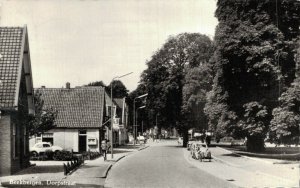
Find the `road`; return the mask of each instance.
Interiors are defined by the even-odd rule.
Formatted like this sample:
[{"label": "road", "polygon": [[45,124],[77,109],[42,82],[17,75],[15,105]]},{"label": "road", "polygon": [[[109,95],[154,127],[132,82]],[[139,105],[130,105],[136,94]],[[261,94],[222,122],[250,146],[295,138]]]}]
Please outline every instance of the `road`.
[{"label": "road", "polygon": [[105,182],[105,187],[155,187],[232,187],[236,187],[235,185],[225,180],[220,179],[190,164],[184,157],[184,153],[182,147],[178,147],[175,142],[163,141],[160,143],[156,143],[146,149],[126,157],[114,165],[110,171]]}]

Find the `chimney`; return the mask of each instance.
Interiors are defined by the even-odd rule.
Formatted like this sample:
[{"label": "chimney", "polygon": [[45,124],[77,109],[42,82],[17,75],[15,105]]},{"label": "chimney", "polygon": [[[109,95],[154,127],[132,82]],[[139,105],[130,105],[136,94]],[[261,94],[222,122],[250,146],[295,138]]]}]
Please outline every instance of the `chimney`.
[{"label": "chimney", "polygon": [[66,89],[70,89],[70,83],[68,81],[66,84]]},{"label": "chimney", "polygon": [[42,90],[43,89],[47,88],[45,86],[41,86]]}]

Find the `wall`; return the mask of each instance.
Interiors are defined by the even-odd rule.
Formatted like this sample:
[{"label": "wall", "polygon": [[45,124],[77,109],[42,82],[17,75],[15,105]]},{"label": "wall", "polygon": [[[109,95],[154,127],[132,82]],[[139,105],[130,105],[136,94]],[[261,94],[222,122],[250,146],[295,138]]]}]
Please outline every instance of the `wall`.
[{"label": "wall", "polygon": [[11,174],[11,119],[9,115],[3,115],[2,113],[0,121],[0,176],[9,175]]},{"label": "wall", "polygon": [[[54,143],[52,143],[56,146],[59,146],[66,150],[72,151],[71,150],[73,149],[74,152],[78,152],[79,149],[78,144],[78,140],[79,134],[78,136],[79,129],[53,129],[46,132],[49,133],[53,133],[53,139]],[[95,145],[90,145],[90,147],[87,143],[87,150],[89,149],[92,151],[99,151],[99,129],[87,129],[87,139],[90,138],[96,138],[97,140],[97,144]],[[41,139],[33,138],[31,138],[30,141],[30,147],[32,147],[35,143],[43,141]]]}]

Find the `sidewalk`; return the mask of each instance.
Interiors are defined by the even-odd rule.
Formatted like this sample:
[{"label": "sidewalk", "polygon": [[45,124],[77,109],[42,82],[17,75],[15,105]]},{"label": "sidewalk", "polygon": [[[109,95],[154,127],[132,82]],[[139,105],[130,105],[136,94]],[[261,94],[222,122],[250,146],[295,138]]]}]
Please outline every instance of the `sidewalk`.
[{"label": "sidewalk", "polygon": [[286,164],[281,162],[280,160],[260,158],[250,157],[243,156],[232,152],[228,150],[219,147],[210,148],[214,159],[218,161],[226,164],[230,166],[245,170],[246,171],[251,172],[255,172],[272,177],[276,179],[281,179],[293,182],[298,182],[299,180],[299,164],[297,163]]},{"label": "sidewalk", "polygon": [[98,158],[94,160],[86,161],[85,164],[78,169],[73,173],[70,175],[66,176],[65,180],[71,182],[71,184],[78,186],[82,186],[86,185],[98,187],[104,186],[106,176],[111,167],[117,162],[128,155],[132,154],[132,153],[144,148],[149,147],[146,145],[125,145],[127,146],[122,146],[114,149],[113,159],[110,153],[107,154],[107,159],[105,162],[103,157]]},{"label": "sidewalk", "polygon": [[[69,175],[65,176],[63,170],[63,165],[64,161],[33,161],[36,165],[29,168],[25,169],[14,175],[8,176],[0,177],[0,182],[5,183],[5,185],[9,185],[9,182],[14,181],[23,181],[37,183],[42,182],[44,186],[47,181],[60,182],[65,184],[83,187],[87,186],[92,187],[100,187],[104,185],[105,179],[110,168],[118,161],[128,155],[135,152],[148,147],[148,145],[126,145],[114,149],[113,159],[111,157],[111,153],[107,154],[107,159],[105,162],[103,157],[100,157],[94,160],[86,160],[79,168]],[[14,186],[9,187],[15,187]]]}]

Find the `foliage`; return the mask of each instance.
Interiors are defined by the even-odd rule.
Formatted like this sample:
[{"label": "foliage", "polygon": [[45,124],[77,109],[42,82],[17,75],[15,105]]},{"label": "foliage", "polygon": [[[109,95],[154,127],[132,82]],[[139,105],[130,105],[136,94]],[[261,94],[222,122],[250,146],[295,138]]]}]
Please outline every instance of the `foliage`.
[{"label": "foliage", "polygon": [[155,122],[157,116],[158,118],[158,127],[180,127],[182,122],[182,116],[181,112],[183,93],[182,93],[184,82],[185,73],[184,70],[188,70],[187,67],[193,68],[198,66],[202,63],[208,62],[212,52],[212,42],[207,36],[196,33],[184,33],[169,38],[166,42],[151,58],[147,63],[147,69],[143,72],[141,80],[143,84],[145,84],[148,93],[147,102],[147,107],[149,112],[148,116],[149,122]]},{"label": "foliage", "polygon": [[201,130],[207,129],[207,119],[204,113],[204,107],[206,103],[206,93],[211,90],[212,81],[212,77],[211,70],[208,64],[200,64],[199,66],[191,68],[187,68],[184,80],[183,93],[183,101],[182,112],[185,122],[188,126],[197,128]]},{"label": "foliage", "polygon": [[51,150],[47,150],[46,149],[45,154],[48,160],[52,160],[53,158],[54,152]]},{"label": "foliage", "polygon": [[106,86],[103,81],[94,81],[96,82],[92,82],[87,85],[88,86],[97,86],[106,87]]},{"label": "foliage", "polygon": [[[225,124],[230,125],[225,127],[227,133],[237,137],[249,136],[248,142],[251,143],[254,139],[250,135],[260,135],[258,140],[265,136],[267,120],[270,119],[271,110],[278,104],[275,100],[279,94],[286,89],[294,79],[295,61],[294,57],[295,53],[294,49],[295,41],[299,35],[300,5],[296,0],[291,1],[283,0],[274,1],[268,0],[257,1],[255,0],[242,1],[236,0],[225,1],[219,0],[217,4],[216,16],[219,21],[215,36],[216,50],[214,54],[214,86],[210,97],[210,101],[206,106],[206,111],[208,115],[210,126],[215,127]],[[258,151],[261,147],[261,141],[257,147]],[[221,107],[213,111],[213,107]],[[222,108],[227,108],[223,112]],[[240,120],[244,123],[239,124]]]},{"label": "foliage", "polygon": [[113,80],[107,87],[107,92],[110,93],[111,91],[111,84],[113,85],[112,89],[113,93],[113,98],[123,98],[128,96],[128,91],[124,84],[123,85],[122,81],[118,80]]},{"label": "foliage", "polygon": [[29,136],[34,136],[32,135],[40,134],[55,127],[55,119],[57,115],[57,111],[56,111],[52,108],[44,108],[44,102],[41,97],[42,94],[37,91],[34,95],[35,115],[33,116],[28,117],[28,125],[27,127],[29,132]]},{"label": "foliage", "polygon": [[271,122],[270,136],[271,140],[277,143],[282,143],[286,144],[299,143],[299,138],[300,134],[299,130],[300,120],[300,78],[294,80],[294,82],[290,88],[285,92],[279,98],[281,105],[273,110],[273,118]]},{"label": "foliage", "polygon": [[53,156],[54,160],[66,161],[74,159],[73,158],[72,154],[71,152],[66,150],[62,150],[62,151],[55,152]]}]

